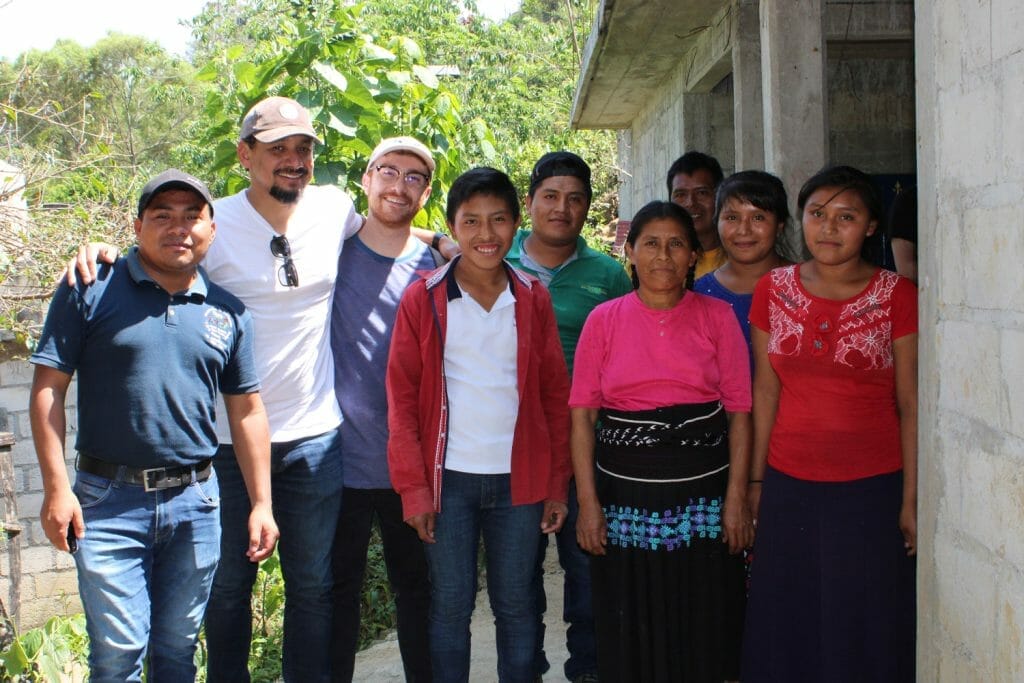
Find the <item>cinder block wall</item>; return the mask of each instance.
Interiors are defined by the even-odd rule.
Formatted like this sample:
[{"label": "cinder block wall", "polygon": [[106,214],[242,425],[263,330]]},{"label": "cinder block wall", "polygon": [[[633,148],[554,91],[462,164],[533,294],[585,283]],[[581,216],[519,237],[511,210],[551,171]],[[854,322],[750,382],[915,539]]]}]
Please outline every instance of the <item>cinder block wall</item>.
[{"label": "cinder block wall", "polygon": [[[28,406],[33,367],[26,361],[9,360],[0,363],[0,431],[13,432],[16,442],[12,449],[19,520],[23,530],[15,540],[20,546],[22,568],[20,591],[20,629],[25,630],[42,624],[51,616],[82,612],[77,592],[77,578],[72,557],[53,548],[43,533],[39,520],[39,513],[43,498],[42,481],[32,442]],[[73,465],[74,432],[77,427],[75,406],[78,386],[73,382],[68,393],[68,437],[69,467]],[[9,608],[10,582],[8,549],[5,545],[0,548],[0,596]]]},{"label": "cinder block wall", "polygon": [[918,676],[921,681],[1024,681],[1024,310],[1024,232],[1020,218],[1024,197],[1024,5],[1014,0],[926,0],[916,3],[917,119],[919,146],[921,305],[921,449]]}]

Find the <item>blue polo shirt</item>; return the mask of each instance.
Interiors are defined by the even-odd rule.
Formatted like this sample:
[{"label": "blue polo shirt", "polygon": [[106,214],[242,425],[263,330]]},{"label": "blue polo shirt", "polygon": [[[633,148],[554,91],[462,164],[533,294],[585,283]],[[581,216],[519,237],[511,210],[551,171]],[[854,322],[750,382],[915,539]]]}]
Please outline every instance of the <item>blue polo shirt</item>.
[{"label": "blue polo shirt", "polygon": [[135,247],[113,265],[101,265],[95,283],[71,289],[63,282],[53,297],[37,350],[30,361],[69,374],[78,373],[78,422],[77,449],[105,461],[137,467],[151,467],[190,464],[212,456],[218,446],[214,426],[217,391],[239,395],[260,389],[252,353],[252,321],[242,302],[210,281],[203,269],[187,291],[169,294],[145,273]]}]

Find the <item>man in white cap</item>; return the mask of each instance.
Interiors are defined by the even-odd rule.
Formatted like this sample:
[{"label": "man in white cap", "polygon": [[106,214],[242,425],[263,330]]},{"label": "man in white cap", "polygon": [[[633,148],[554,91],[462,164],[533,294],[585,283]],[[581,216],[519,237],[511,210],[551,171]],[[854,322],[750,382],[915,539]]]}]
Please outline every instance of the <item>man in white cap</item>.
[{"label": "man in white cap", "polygon": [[427,147],[412,137],[395,137],[382,140],[372,152],[361,183],[369,201],[364,228],[347,240],[338,263],[331,327],[335,364],[335,388],[344,419],[340,428],[344,466],[344,500],[333,544],[334,598],[334,624],[332,640],[332,681],[351,682],[359,634],[361,591],[373,518],[378,522],[389,581],[395,594],[399,643],[407,682],[431,681],[427,625],[431,589],[423,546],[415,530],[403,521],[401,500],[390,484],[387,457],[387,401],[384,382],[391,338],[400,299],[407,286],[419,279],[417,271],[432,270],[441,262],[435,249],[430,249],[412,234],[411,223],[430,195],[434,161]]}]

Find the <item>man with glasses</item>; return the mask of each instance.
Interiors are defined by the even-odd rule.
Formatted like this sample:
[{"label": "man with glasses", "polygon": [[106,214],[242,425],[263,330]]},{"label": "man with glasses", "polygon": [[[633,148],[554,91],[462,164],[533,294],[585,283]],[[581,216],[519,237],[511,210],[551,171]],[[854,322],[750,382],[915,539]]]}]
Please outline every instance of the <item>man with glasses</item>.
[{"label": "man with glasses", "polygon": [[389,581],[395,594],[399,643],[407,682],[431,681],[427,626],[430,586],[423,547],[415,530],[403,521],[401,500],[391,486],[387,458],[387,401],[384,384],[389,349],[399,302],[406,287],[420,278],[416,272],[435,269],[439,257],[413,234],[411,224],[431,193],[430,180],[436,165],[427,147],[412,137],[395,137],[382,140],[373,151],[361,181],[369,203],[364,227],[347,241],[339,259],[331,322],[331,336],[335,362],[335,388],[343,416],[341,428],[345,488],[333,546],[334,620],[332,643],[332,681],[351,682],[359,634],[361,591],[372,524],[378,522]]}]

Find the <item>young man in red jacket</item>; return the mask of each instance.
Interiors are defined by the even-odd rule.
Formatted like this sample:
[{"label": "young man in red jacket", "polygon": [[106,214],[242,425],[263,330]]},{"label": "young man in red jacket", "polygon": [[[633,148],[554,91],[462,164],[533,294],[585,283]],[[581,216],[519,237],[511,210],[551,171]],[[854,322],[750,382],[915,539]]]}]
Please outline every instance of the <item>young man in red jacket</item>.
[{"label": "young man in red jacket", "polygon": [[556,532],[564,522],[570,466],[568,454],[568,376],[549,295],[543,286],[504,262],[521,218],[516,190],[506,175],[493,169],[476,168],[459,177],[448,192],[447,223],[463,251],[452,262],[407,289],[398,310],[387,373],[389,439],[388,456],[392,483],[402,499],[404,517],[425,544],[431,579],[430,644],[434,681],[469,681],[469,624],[475,601],[478,540],[482,532],[487,556],[487,584],[497,627],[499,680],[532,680],[536,619],[531,583],[537,550],[537,531]]}]

